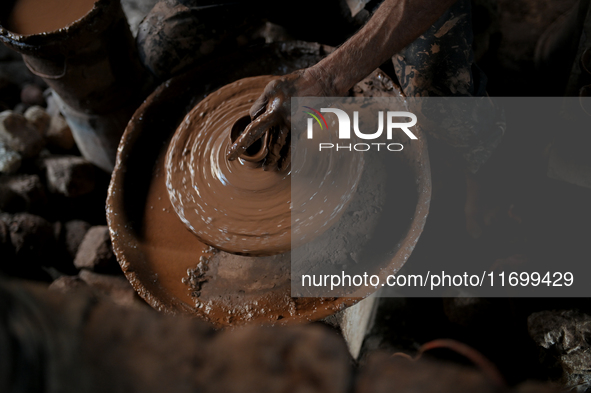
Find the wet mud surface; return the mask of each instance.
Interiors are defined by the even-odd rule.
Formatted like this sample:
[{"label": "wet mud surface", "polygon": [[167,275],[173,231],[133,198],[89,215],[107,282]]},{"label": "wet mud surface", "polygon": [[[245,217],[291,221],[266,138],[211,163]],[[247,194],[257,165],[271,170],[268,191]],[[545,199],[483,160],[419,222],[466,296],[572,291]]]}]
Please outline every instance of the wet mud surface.
[{"label": "wet mud surface", "polygon": [[226,153],[232,142],[231,131],[235,123],[246,116],[251,105],[262,93],[266,84],[273,80],[274,76],[259,77],[242,79],[226,86],[211,94],[192,109],[182,122],[168,148],[166,164],[168,194],[177,214],[189,229],[202,241],[217,248],[230,252],[248,255],[271,255],[289,251],[291,243],[290,203],[291,199],[290,167],[279,170],[264,170],[261,162],[246,161],[242,158],[232,161],[226,160]]},{"label": "wet mud surface", "polygon": [[63,28],[86,15],[93,7],[96,0],[22,0],[17,0],[7,23],[9,29],[18,34],[27,35],[53,31]]},{"label": "wet mud surface", "polygon": [[[165,154],[172,135],[185,116],[207,92],[215,90],[215,83],[208,84],[202,93],[193,89],[200,84],[198,75],[203,75],[203,69],[171,80],[157,90],[137,112],[124,135],[117,166],[111,185],[107,213],[113,239],[114,250],[127,277],[139,294],[152,306],[166,312],[196,315],[218,326],[238,325],[248,323],[288,324],[314,320],[333,314],[360,299],[350,298],[290,298],[290,265],[284,254],[262,258],[241,256],[220,252],[201,242],[189,231],[178,217],[168,199],[165,178]],[[293,47],[272,47],[264,50],[281,50],[281,59],[279,70],[276,64],[254,70],[247,67],[216,82],[223,86],[229,81],[263,72],[270,74],[287,72],[306,61],[306,57],[313,53],[318,59],[320,46],[301,45]],[[392,83],[385,75],[377,73],[360,83],[351,94],[368,97],[377,89],[384,95],[397,94]],[[428,199],[421,202],[423,218],[408,230],[401,243],[414,246],[428,209]],[[425,165],[425,158],[419,154],[412,163]],[[152,171],[146,171],[146,165],[153,165]]]}]

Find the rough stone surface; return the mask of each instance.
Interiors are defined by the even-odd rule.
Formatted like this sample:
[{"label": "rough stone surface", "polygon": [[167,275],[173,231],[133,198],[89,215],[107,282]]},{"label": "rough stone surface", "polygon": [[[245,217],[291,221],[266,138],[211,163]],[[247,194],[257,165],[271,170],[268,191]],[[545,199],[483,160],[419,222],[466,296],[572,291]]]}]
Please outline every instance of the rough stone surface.
[{"label": "rough stone surface", "polygon": [[36,156],[40,152],[44,146],[44,139],[35,128],[27,120],[24,116],[10,111],[5,111],[0,114],[0,141],[4,142],[8,147],[22,155],[23,158],[28,158]]},{"label": "rough stone surface", "polygon": [[[150,310],[132,310],[118,307],[101,302],[86,316],[85,327],[76,329],[84,334],[84,339],[80,339],[81,356],[88,368],[91,382],[88,388],[79,389],[74,391],[85,390],[89,393],[126,391],[147,393],[154,392],[177,392],[181,393],[198,392],[209,393],[214,392],[218,379],[205,385],[200,377],[202,367],[209,361],[205,350],[214,334],[210,326],[198,320],[172,317],[156,313]],[[257,392],[244,387],[243,392]],[[272,391],[267,389],[260,393]]]},{"label": "rough stone surface", "polygon": [[65,223],[65,234],[64,238],[66,249],[69,254],[72,258],[75,258],[79,248],[87,232],[91,226],[88,222],[81,220],[72,220]]},{"label": "rough stone surface", "polygon": [[95,271],[112,272],[116,272],[119,267],[116,261],[112,248],[108,226],[94,226],[87,231],[78,249],[74,262],[75,267],[79,269],[86,269]]},{"label": "rough stone surface", "polygon": [[342,393],[350,391],[351,359],[343,340],[330,330],[319,326],[306,326],[289,328],[249,328],[225,332],[219,335],[210,343],[208,360],[201,369],[204,386],[208,392],[305,392]]},{"label": "rough stone surface", "polygon": [[11,201],[12,207],[3,206],[2,199],[0,196],[0,209],[13,212],[18,211],[37,212],[41,212],[47,203],[47,200],[44,187],[38,175],[18,175],[14,176],[8,176],[0,177],[0,188],[3,188],[14,199]]},{"label": "rough stone surface", "polygon": [[144,305],[143,301],[139,298],[134,290],[124,276],[119,276],[100,274],[86,270],[82,270],[79,274],[80,279],[84,281],[89,286],[100,296],[107,297],[115,303],[124,306],[131,306]]},{"label": "rough stone surface", "polygon": [[51,117],[50,123],[48,128],[46,134],[47,141],[50,146],[65,150],[72,149],[75,145],[75,141],[73,135],[69,126],[64,118],[60,113],[56,115]]},{"label": "rough stone surface", "polygon": [[19,169],[21,165],[22,159],[21,155],[11,149],[7,146],[0,140],[0,172],[8,174],[15,173]]},{"label": "rough stone surface", "polygon": [[83,271],[77,276],[70,276],[64,275],[54,280],[51,284],[48,289],[68,295],[82,295],[89,296],[94,299],[105,299],[122,306],[142,307],[146,304],[137,296],[127,281],[122,276],[115,276],[103,275],[87,271]]},{"label": "rough stone surface", "polygon": [[[350,385],[352,372],[346,348],[342,340],[333,333],[318,326],[301,326],[285,328],[250,328],[218,333],[201,320],[168,316],[145,308],[124,308],[85,296],[64,295],[36,286],[21,287],[2,285],[2,292],[8,300],[10,316],[26,329],[9,329],[15,345],[7,345],[7,351],[0,353],[2,360],[17,358],[17,354],[29,349],[31,364],[45,366],[28,372],[55,386],[67,386],[71,392],[136,392],[271,393],[339,393],[352,392]],[[78,285],[76,278],[60,278],[52,287],[56,290]],[[84,271],[83,281],[89,282],[94,273]],[[12,383],[10,376],[0,380],[0,386],[7,380]],[[37,312],[22,312],[31,309]]]},{"label": "rough stone surface", "polygon": [[137,34],[137,30],[139,25],[142,20],[149,12],[158,1],[159,0],[122,0],[121,2],[123,10],[127,18],[130,29],[135,38]]},{"label": "rough stone surface", "polygon": [[591,360],[591,316],[574,310],[561,311],[542,311],[531,314],[528,318],[528,331],[533,340],[540,348],[540,359],[547,372],[549,378],[564,385],[568,389],[575,389],[579,391],[587,391],[591,386],[591,372],[590,368]]},{"label": "rough stone surface", "polygon": [[46,174],[48,187],[51,192],[58,193],[68,197],[75,197],[87,194],[93,190],[95,186],[95,167],[89,162],[81,157],[75,156],[51,156],[44,159],[43,162],[46,169]]},{"label": "rough stone surface", "polygon": [[16,257],[26,264],[47,265],[51,263],[51,259],[52,253],[55,249],[56,241],[52,224],[42,217],[27,213],[19,213],[12,215],[4,215],[0,218],[7,224],[10,235],[10,239],[15,251]]},{"label": "rough stone surface", "polygon": [[61,276],[52,282],[48,289],[59,292],[65,294],[69,294],[75,291],[84,290],[88,292],[91,292],[87,283],[77,276]]},{"label": "rough stone surface", "polygon": [[35,105],[30,107],[25,111],[24,116],[37,130],[42,136],[46,134],[51,120],[51,116],[40,106]]}]

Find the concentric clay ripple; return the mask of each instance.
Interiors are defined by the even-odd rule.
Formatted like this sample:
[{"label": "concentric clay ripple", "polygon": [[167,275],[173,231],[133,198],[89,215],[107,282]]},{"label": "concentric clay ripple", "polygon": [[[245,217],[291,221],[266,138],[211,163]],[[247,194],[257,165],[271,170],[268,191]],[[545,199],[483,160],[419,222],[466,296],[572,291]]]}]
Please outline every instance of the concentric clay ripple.
[{"label": "concentric clay ripple", "polygon": [[[331,170],[332,161],[329,154],[323,162],[311,163],[316,174],[307,187],[295,190],[297,201],[310,201],[305,208],[292,211],[291,166],[278,170],[264,171],[261,164],[241,159],[229,162],[225,156],[231,142],[231,131],[234,124],[243,122],[252,104],[262,93],[265,86],[276,76],[260,76],[242,79],[221,88],[204,99],[190,111],[178,128],[168,148],[166,160],[166,185],[171,202],[179,218],[204,243],[231,253],[254,256],[273,255],[286,252],[320,235],[336,221],[353,195],[363,167],[363,162],[354,162],[356,175],[348,177],[344,185],[341,180],[340,195],[333,195],[337,189],[323,186],[336,182],[330,176],[342,177]],[[256,146],[251,155],[256,156],[261,153]]]}]

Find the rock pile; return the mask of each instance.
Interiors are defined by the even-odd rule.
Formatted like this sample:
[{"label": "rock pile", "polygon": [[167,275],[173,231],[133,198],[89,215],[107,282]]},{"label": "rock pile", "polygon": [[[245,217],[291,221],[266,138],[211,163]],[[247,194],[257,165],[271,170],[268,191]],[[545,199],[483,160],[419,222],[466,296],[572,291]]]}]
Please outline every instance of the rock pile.
[{"label": "rock pile", "polygon": [[[96,296],[110,298],[120,304],[139,304],[139,299],[121,272],[113,253],[108,229],[105,224],[105,202],[109,176],[81,156],[66,120],[60,113],[50,90],[44,92],[45,86],[33,76],[17,78],[8,75],[15,83],[3,77],[4,68],[0,66],[0,254],[0,274],[54,283],[50,287],[65,292],[78,287],[85,287]],[[10,58],[14,68],[18,70],[19,58]],[[25,76],[26,68],[20,70]],[[0,47],[0,58],[4,51]]]}]

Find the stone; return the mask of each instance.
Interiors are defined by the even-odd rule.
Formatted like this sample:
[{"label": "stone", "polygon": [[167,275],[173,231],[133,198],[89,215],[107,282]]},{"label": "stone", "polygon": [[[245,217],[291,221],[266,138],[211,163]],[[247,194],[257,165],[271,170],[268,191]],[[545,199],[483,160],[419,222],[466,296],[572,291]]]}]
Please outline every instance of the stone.
[{"label": "stone", "polygon": [[42,212],[47,203],[47,199],[44,187],[41,180],[38,175],[18,175],[14,176],[6,176],[0,177],[0,188],[4,189],[7,193],[18,200],[11,202],[13,207],[6,206],[2,201],[3,197],[0,197],[0,210],[16,212],[15,207],[16,205],[19,211],[24,211],[37,213]]},{"label": "stone", "polygon": [[43,137],[46,133],[52,119],[50,115],[40,106],[35,105],[30,107],[25,111],[24,116],[37,130]]},{"label": "stone", "polygon": [[94,226],[87,231],[78,249],[74,262],[74,266],[79,269],[84,269],[102,272],[116,272],[120,270],[113,252],[108,226]]},{"label": "stone", "polygon": [[[73,391],[86,391],[90,393],[115,392],[123,391],[148,393],[155,392],[196,392],[211,393],[224,391],[216,388],[219,378],[204,382],[201,376],[201,368],[209,361],[207,348],[212,337],[215,333],[209,325],[197,319],[181,318],[157,313],[145,307],[132,309],[119,307],[108,302],[99,302],[93,308],[87,307],[78,314],[83,324],[75,325],[70,331],[75,334],[74,343],[79,343],[71,362],[66,365],[62,386],[68,386]],[[75,365],[81,365],[82,371],[73,375],[75,379],[67,379]],[[58,320],[54,325],[61,326],[67,324]],[[243,387],[242,392],[256,392]],[[62,316],[64,306],[57,308]],[[273,391],[265,388],[261,393]],[[84,380],[81,375],[88,376]]]},{"label": "stone", "polygon": [[528,318],[528,333],[533,340],[540,348],[540,359],[546,374],[555,382],[559,383],[568,390],[587,391],[591,386],[591,371],[589,367],[591,363],[591,344],[589,338],[591,334],[591,315],[573,310],[560,310],[556,311],[542,311],[531,314]]},{"label": "stone", "polygon": [[16,257],[25,265],[47,265],[55,249],[56,242],[53,225],[43,218],[29,213],[19,213],[12,215],[3,215],[2,219],[8,227],[11,242],[14,247]]},{"label": "stone", "polygon": [[82,270],[79,274],[80,279],[93,289],[95,293],[102,297],[106,297],[115,303],[122,306],[133,306],[144,305],[130,284],[124,276],[117,276],[97,273],[86,270]]},{"label": "stone", "polygon": [[34,126],[29,123],[25,117],[12,111],[5,111],[0,114],[0,140],[11,149],[19,153],[24,158],[30,158],[36,156],[44,148],[44,139],[35,128]]},{"label": "stone", "polygon": [[87,283],[77,276],[61,276],[52,282],[48,288],[50,290],[56,291],[65,294],[69,294],[75,291],[85,290],[89,292],[89,287]]},{"label": "stone", "polygon": [[127,18],[128,23],[131,31],[134,37],[136,36],[139,24],[159,0],[122,0],[121,3],[124,12]]},{"label": "stone", "polygon": [[95,188],[95,168],[91,163],[79,156],[51,156],[43,159],[43,163],[46,169],[46,175],[49,191],[69,197],[78,197],[90,193]]},{"label": "stone", "polygon": [[42,88],[35,84],[26,84],[22,89],[20,94],[21,102],[31,105],[45,106],[46,104]]},{"label": "stone", "polygon": [[64,118],[60,113],[51,117],[49,125],[45,135],[50,146],[58,148],[64,150],[68,150],[72,149],[75,145],[75,141],[71,130],[69,126]]},{"label": "stone", "polygon": [[[136,39],[140,60],[144,66],[150,70],[158,79],[165,80],[188,69],[196,64],[214,49],[223,33],[217,30],[215,34],[206,28],[204,22],[196,17],[194,11],[188,6],[180,2],[172,1],[160,1],[155,5],[138,26]],[[199,39],[188,40],[183,37],[199,37]]]},{"label": "stone", "polygon": [[20,154],[11,149],[5,144],[0,140],[0,173],[11,174],[17,172],[20,167],[22,162],[22,158]]},{"label": "stone", "polygon": [[206,387],[215,384],[215,391],[232,393],[245,392],[313,392],[336,393],[350,392],[351,374],[351,359],[343,339],[329,329],[319,326],[309,325],[289,328],[253,327],[226,331],[213,338],[208,349],[208,360],[200,368],[200,373]]},{"label": "stone", "polygon": [[64,228],[65,233],[64,238],[66,249],[69,254],[72,258],[75,258],[79,248],[87,232],[91,226],[88,222],[81,220],[72,220],[65,223]]}]

